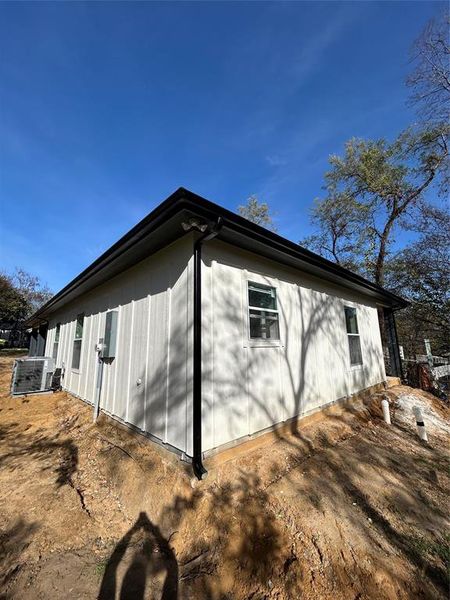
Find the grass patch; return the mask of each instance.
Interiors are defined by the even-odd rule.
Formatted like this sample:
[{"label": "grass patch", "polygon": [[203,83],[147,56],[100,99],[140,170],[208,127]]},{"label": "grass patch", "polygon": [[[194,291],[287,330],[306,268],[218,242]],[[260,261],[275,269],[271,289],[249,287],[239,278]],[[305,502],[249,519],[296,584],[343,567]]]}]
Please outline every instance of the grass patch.
[{"label": "grass patch", "polygon": [[410,537],[410,543],[412,548],[415,553],[423,559],[439,559],[444,565],[447,571],[450,567],[450,533],[446,533],[439,539],[432,540],[422,537]]},{"label": "grass patch", "polygon": [[108,561],[108,558],[106,558],[96,563],[95,568],[95,573],[96,573],[98,577],[102,577],[105,573]]}]

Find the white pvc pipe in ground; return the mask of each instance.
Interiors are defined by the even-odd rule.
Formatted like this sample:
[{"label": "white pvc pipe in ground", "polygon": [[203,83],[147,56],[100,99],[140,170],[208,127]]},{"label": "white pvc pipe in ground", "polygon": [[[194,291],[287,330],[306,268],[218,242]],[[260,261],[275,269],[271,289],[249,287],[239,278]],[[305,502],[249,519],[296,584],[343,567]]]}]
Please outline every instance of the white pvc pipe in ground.
[{"label": "white pvc pipe in ground", "polygon": [[391,424],[391,422],[389,404],[388,400],[384,397],[381,402],[383,414],[384,421],[388,424]]},{"label": "white pvc pipe in ground", "polygon": [[423,418],[422,409],[418,406],[414,406],[413,409],[414,414],[416,419],[416,423],[418,434],[420,439],[426,442],[428,441],[427,435]]}]

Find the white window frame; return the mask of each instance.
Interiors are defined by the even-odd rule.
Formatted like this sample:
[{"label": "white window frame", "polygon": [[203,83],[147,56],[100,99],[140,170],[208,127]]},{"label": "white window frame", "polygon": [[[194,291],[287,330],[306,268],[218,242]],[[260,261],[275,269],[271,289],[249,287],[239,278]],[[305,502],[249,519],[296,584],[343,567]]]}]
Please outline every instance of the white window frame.
[{"label": "white window frame", "polygon": [[[55,326],[55,332],[53,340],[52,356],[54,360],[56,365],[58,360],[59,346],[61,335],[61,324],[59,321]],[[58,339],[56,339],[57,334],[58,335]],[[55,345],[56,347],[56,354],[55,351]]]},{"label": "white window frame", "polygon": [[[82,353],[83,342],[83,338],[85,323],[85,312],[76,314],[74,335],[72,343],[71,370],[76,373],[79,373],[81,369]],[[75,342],[80,342],[80,351],[79,362],[78,367],[74,367],[73,364]],[[82,330],[81,337],[77,337],[77,326],[79,317],[82,317]]]},{"label": "white window frame", "polygon": [[[359,324],[359,312],[358,307],[354,305],[349,303],[345,303],[344,306],[343,317],[344,315],[344,325],[347,337],[348,358],[349,368],[350,371],[362,369],[364,368],[364,360],[362,347],[361,334]],[[361,358],[361,362],[359,363],[352,364],[351,359],[349,336],[359,338],[359,342]],[[347,326],[346,309],[354,309],[355,311],[356,321],[358,333],[348,333]]]},{"label": "white window frame", "polygon": [[[243,296],[246,313],[244,340],[244,347],[278,347],[282,346],[281,336],[282,332],[279,307],[278,282],[272,280],[260,275],[245,272],[243,280]],[[279,338],[254,338],[250,336],[250,310],[255,310],[275,313],[278,317],[278,324]],[[249,300],[249,286],[253,285],[274,289],[277,305],[277,309],[268,309],[250,305]]]}]

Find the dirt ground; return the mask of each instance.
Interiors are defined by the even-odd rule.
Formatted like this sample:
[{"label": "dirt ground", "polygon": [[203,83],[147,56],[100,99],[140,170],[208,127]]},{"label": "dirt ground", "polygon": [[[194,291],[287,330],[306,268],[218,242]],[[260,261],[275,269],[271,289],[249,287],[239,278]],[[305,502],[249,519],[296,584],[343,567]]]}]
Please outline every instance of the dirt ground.
[{"label": "dirt ground", "polygon": [[[194,482],[189,466],[177,461],[143,437],[124,430],[103,420],[97,426],[91,423],[91,407],[64,393],[18,398],[8,397],[12,358],[0,358],[0,598],[11,599],[83,598],[116,599],[247,599],[328,599],[332,600],[446,598],[448,587],[448,437],[450,430],[447,409],[429,394],[401,386],[389,390],[393,411],[393,425],[389,427],[379,418],[377,398],[368,407],[360,404],[351,412],[330,415],[309,425],[299,424],[298,430],[220,464],[215,461],[205,482]],[[419,442],[411,406],[421,404],[425,414],[430,444]]]}]

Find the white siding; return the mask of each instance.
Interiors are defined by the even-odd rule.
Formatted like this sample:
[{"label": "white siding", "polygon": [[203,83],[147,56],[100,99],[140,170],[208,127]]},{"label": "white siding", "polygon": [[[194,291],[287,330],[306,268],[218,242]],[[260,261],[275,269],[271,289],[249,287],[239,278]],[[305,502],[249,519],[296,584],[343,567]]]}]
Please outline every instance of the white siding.
[{"label": "white siding", "polygon": [[[306,413],[384,380],[385,376],[376,305],[365,298],[309,275],[298,272],[217,241],[211,241],[203,246],[203,447],[205,451],[258,432],[281,422]],[[192,456],[192,335],[193,295],[192,234],[182,239],[86,294],[53,315],[48,335],[46,353],[52,355],[56,323],[61,323],[57,364],[65,367],[64,388],[89,402],[94,402],[98,364],[94,346],[104,331],[107,310],[118,310],[118,330],[116,358],[105,361],[101,401],[101,410]],[[280,321],[280,342],[270,345],[255,343],[248,339],[247,308],[247,280],[268,284],[276,288]],[[350,368],[344,305],[356,306],[363,359],[362,367]],[[71,369],[76,317],[82,311],[85,315],[80,368],[78,372]]]},{"label": "white siding", "polygon": [[[192,369],[191,353],[192,323],[192,288],[190,280],[193,238],[189,234],[182,239],[117,276],[105,284],[81,296],[52,316],[47,342],[46,354],[52,354],[56,323],[61,322],[60,338],[57,365],[65,367],[64,388],[90,403],[94,403],[97,372],[97,360],[95,345],[104,332],[106,311],[118,310],[118,332],[116,357],[105,361],[100,407],[106,412],[191,455]],[[71,367],[76,315],[85,313],[80,369],[77,373]]]},{"label": "white siding", "polygon": [[[376,305],[364,297],[306,274],[286,268],[218,241],[212,241],[204,246],[203,309],[203,370],[204,374],[203,425],[203,446],[205,451],[245,436],[250,435],[298,415],[304,414],[384,380],[385,376]],[[277,289],[278,305],[280,320],[280,343],[269,345],[249,341],[247,321],[247,280],[271,285]],[[344,312],[344,305],[356,306],[363,358],[362,367],[351,368]]]}]

